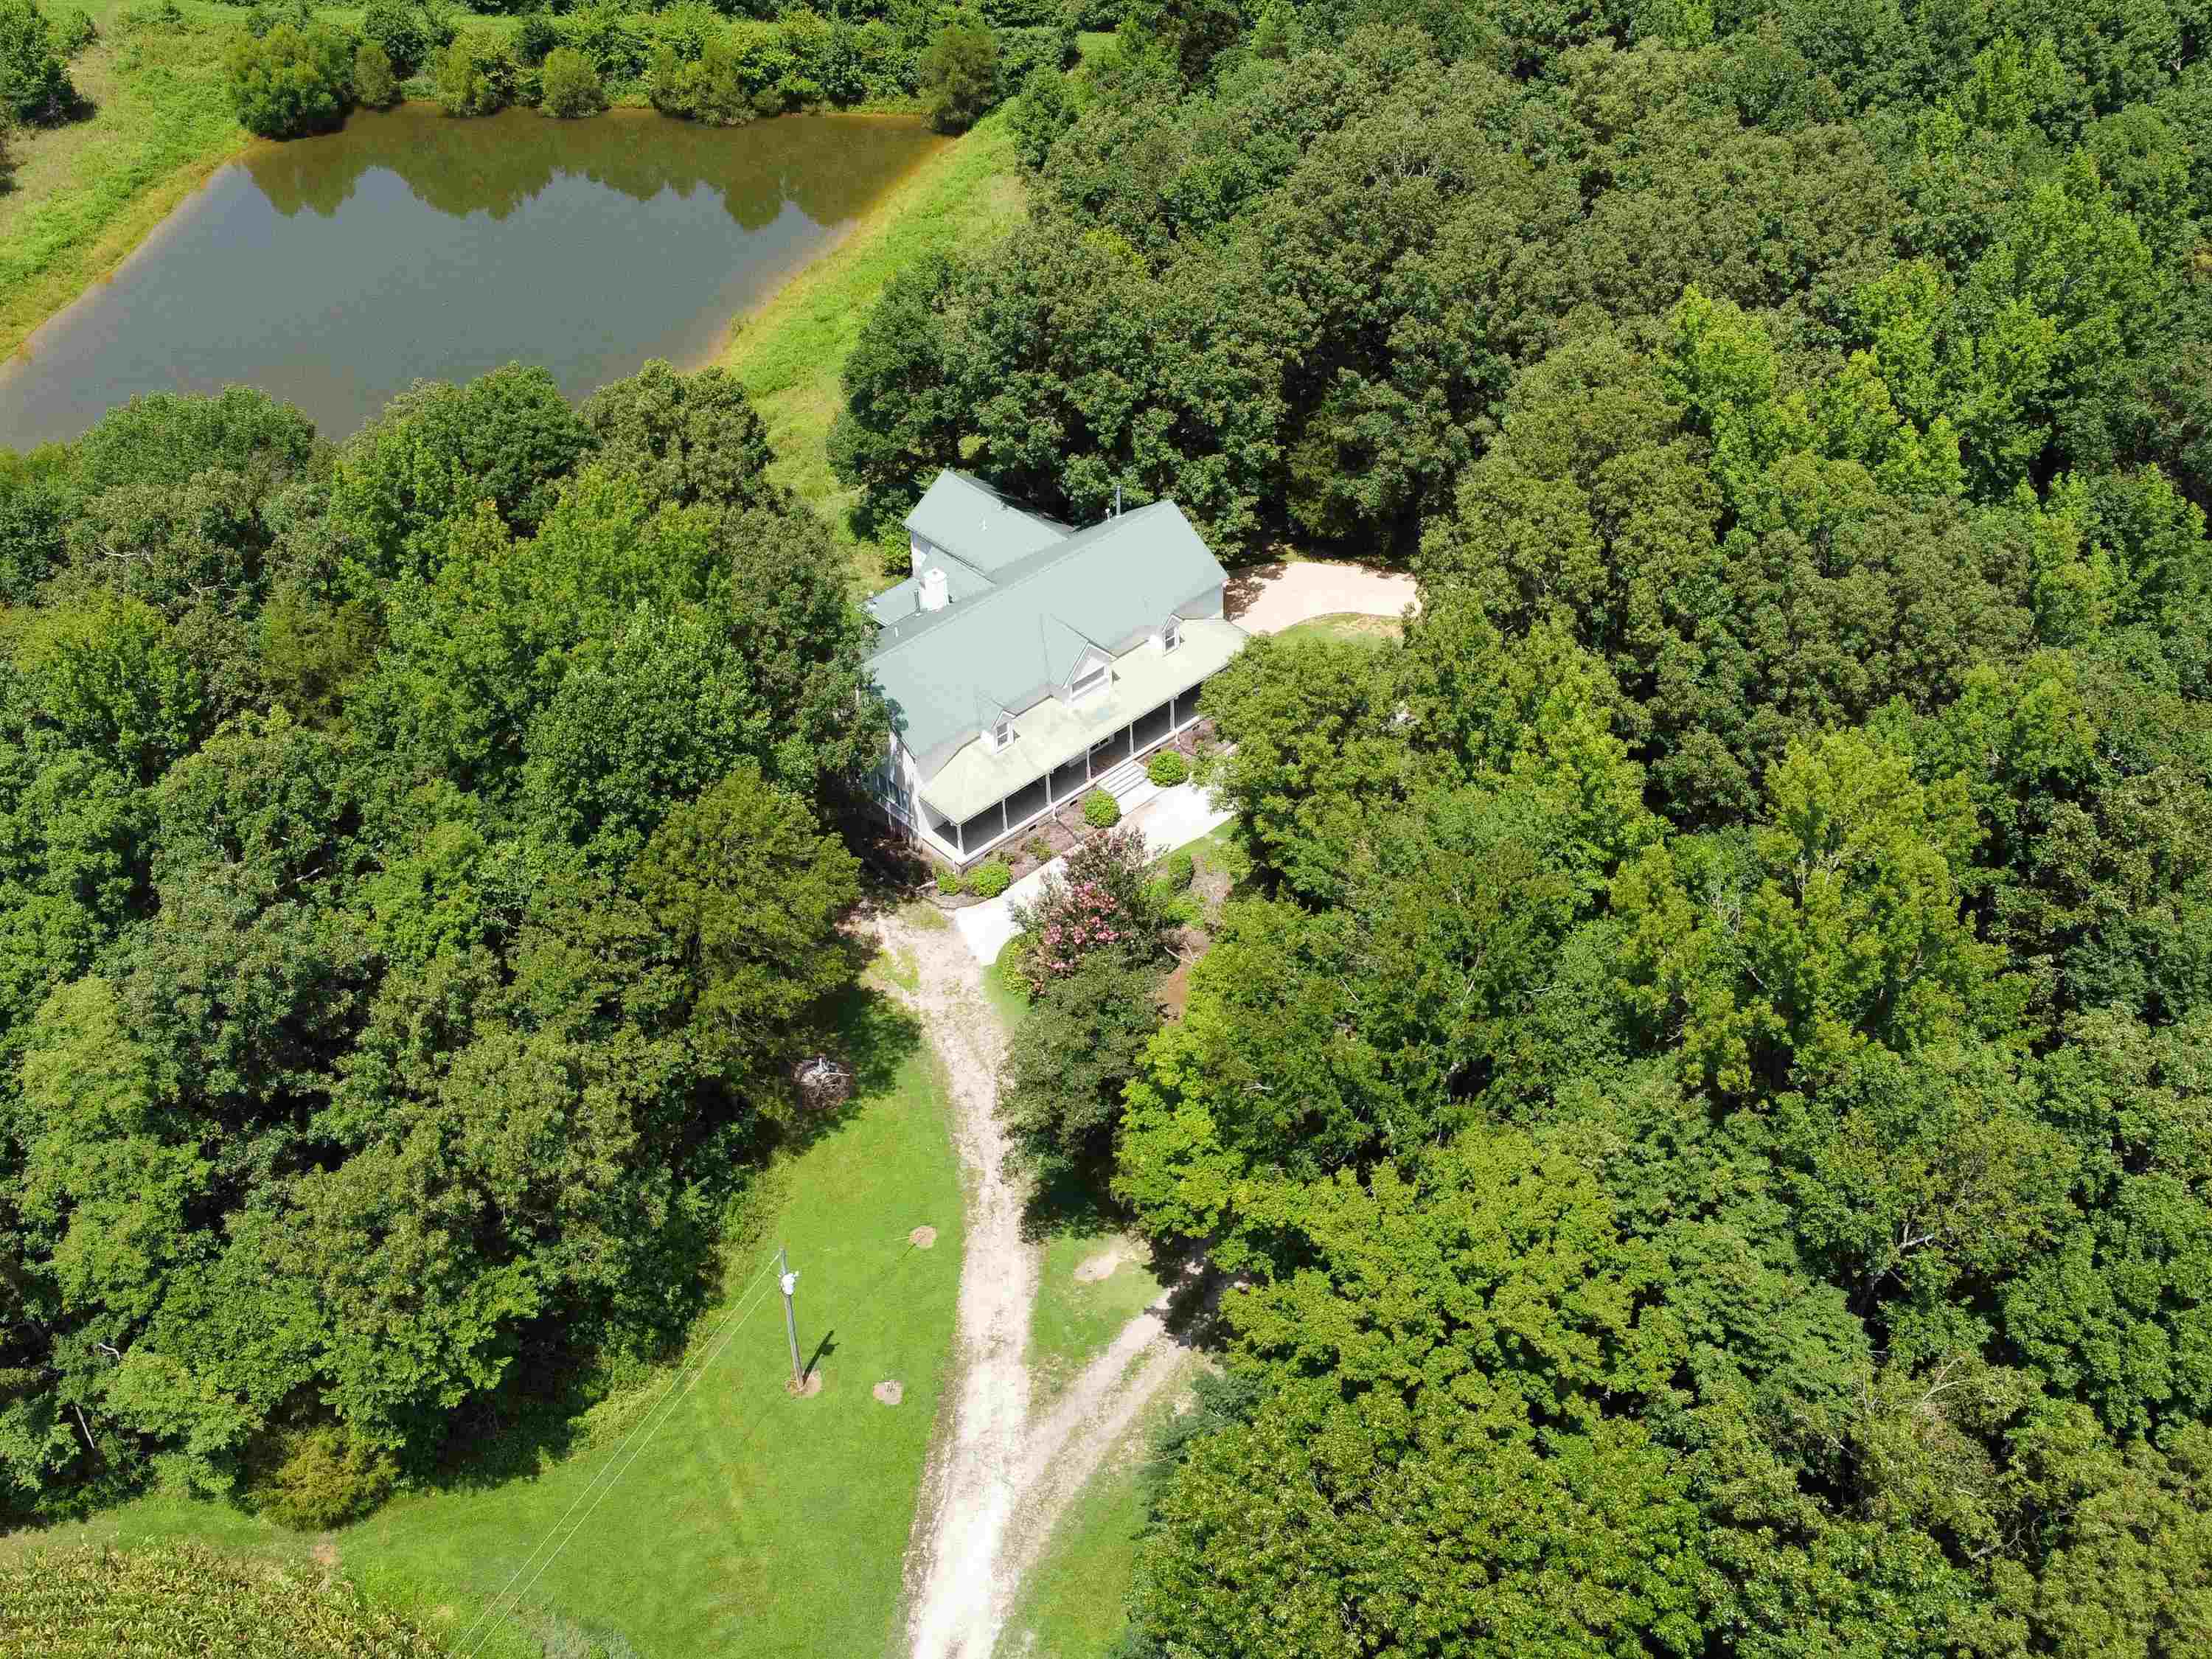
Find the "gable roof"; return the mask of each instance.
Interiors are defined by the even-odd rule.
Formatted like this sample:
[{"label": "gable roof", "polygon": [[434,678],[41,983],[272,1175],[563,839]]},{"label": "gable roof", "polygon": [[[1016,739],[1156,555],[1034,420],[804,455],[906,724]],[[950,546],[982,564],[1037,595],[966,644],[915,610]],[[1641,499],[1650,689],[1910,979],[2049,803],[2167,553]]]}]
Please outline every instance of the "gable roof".
[{"label": "gable roof", "polygon": [[1224,572],[1175,503],[1163,501],[1130,511],[1054,541],[995,570],[985,592],[935,611],[914,611],[886,624],[870,663],[902,741],[927,776],[981,732],[977,709],[988,705],[1016,713],[1030,708],[1062,685],[1092,645],[1118,657],[1170,615],[1212,597],[1224,581]]},{"label": "gable roof", "polygon": [[940,473],[903,522],[909,532],[964,562],[986,576],[994,578],[1006,567],[1067,537],[1072,527],[1019,504],[974,476],[946,469]]}]

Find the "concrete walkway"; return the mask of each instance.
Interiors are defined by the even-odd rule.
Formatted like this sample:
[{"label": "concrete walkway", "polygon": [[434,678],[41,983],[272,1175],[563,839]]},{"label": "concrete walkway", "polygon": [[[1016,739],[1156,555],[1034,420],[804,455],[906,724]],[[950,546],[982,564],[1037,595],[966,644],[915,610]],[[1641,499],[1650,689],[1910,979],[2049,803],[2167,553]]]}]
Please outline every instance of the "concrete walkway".
[{"label": "concrete walkway", "polygon": [[[1233,813],[1214,808],[1206,792],[1191,783],[1163,789],[1123,820],[1144,831],[1151,854],[1156,859],[1200,837],[1230,819]],[[1012,914],[1013,904],[1032,901],[1041,891],[1048,877],[1064,870],[1065,859],[1056,858],[1018,881],[997,898],[951,912],[951,919],[979,963],[991,965],[1017,930]]]},{"label": "concrete walkway", "polygon": [[[1257,576],[1256,588],[1238,609],[1232,608],[1231,618],[1252,634],[1270,634],[1320,617],[1346,613],[1397,618],[1409,604],[1418,606],[1418,586],[1413,576],[1339,562],[1314,561],[1289,563]],[[1246,589],[1251,579],[1231,578],[1232,592]]]}]

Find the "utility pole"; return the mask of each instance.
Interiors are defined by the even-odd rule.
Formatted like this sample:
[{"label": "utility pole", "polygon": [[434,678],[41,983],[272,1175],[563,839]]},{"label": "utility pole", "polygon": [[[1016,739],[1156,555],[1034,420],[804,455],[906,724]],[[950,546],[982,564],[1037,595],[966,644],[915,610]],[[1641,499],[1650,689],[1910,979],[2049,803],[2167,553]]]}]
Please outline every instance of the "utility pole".
[{"label": "utility pole", "polygon": [[799,1274],[788,1269],[787,1249],[779,1246],[779,1271],[786,1314],[787,1336],[792,1367],[792,1387],[795,1392],[802,1386],[801,1367],[796,1334],[793,1298]]}]

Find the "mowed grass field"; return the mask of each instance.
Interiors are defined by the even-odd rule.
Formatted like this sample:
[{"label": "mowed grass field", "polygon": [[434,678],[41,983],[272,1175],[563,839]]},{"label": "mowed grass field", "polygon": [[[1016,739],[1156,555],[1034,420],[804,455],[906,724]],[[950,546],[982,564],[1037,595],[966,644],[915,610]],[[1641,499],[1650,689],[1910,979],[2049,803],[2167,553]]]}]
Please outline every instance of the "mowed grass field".
[{"label": "mowed grass field", "polygon": [[[223,1504],[152,1497],[50,1534],[58,1540],[192,1536],[222,1547],[304,1553],[341,1565],[373,1600],[402,1611],[476,1659],[537,1659],[550,1633],[584,1634],[640,1659],[875,1656],[892,1650],[902,1560],[951,1347],[962,1246],[961,1187],[935,1066],[910,1023],[878,992],[856,1006],[860,1051],[882,1057],[879,1080],[802,1151],[766,1172],[754,1237],[732,1252],[724,1303],[700,1320],[684,1365],[594,1415],[606,1420],[586,1445],[533,1475],[401,1498],[362,1523],[319,1540],[282,1531]],[[818,1395],[793,1400],[781,1300],[765,1269],[781,1243],[798,1272],[799,1340],[823,1381]],[[885,1379],[902,1382],[903,1401],[885,1407],[872,1393]],[[908,1242],[921,1224],[938,1230],[927,1250]]]}]

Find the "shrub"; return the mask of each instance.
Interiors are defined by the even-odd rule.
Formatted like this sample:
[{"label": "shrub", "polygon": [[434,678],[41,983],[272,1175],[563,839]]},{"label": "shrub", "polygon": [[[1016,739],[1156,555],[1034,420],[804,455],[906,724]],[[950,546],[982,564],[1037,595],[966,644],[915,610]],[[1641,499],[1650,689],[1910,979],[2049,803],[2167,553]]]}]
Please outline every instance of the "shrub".
[{"label": "shrub", "polygon": [[1025,935],[1018,934],[1003,946],[991,969],[1001,987],[1026,1004],[1032,1000],[1032,990],[1027,970],[1029,940]]},{"label": "shrub", "polygon": [[1162,866],[1162,873],[1171,890],[1178,891],[1188,888],[1194,878],[1195,861],[1193,854],[1187,849],[1172,854]]},{"label": "shrub", "polygon": [[1110,829],[1120,822],[1121,810],[1113,796],[1103,790],[1094,789],[1083,798],[1082,812],[1085,822],[1093,829]]},{"label": "shrub", "polygon": [[355,101],[362,106],[374,109],[386,108],[399,100],[400,83],[386,52],[374,40],[364,40],[356,52],[353,72],[353,88]]},{"label": "shrub", "polygon": [[672,46],[665,42],[655,52],[648,90],[651,101],[659,111],[715,125],[736,125],[750,120],[759,112],[750,70],[755,66],[726,32],[708,39],[696,61],[683,62]]},{"label": "shrub", "polygon": [[353,53],[347,41],[335,31],[321,27],[303,30],[284,23],[258,40],[242,38],[233,44],[226,58],[231,94],[242,125],[261,137],[285,138],[333,130],[343,122],[353,92]]},{"label": "shrub", "polygon": [[1012,106],[1009,121],[1015,146],[1025,164],[1033,169],[1042,168],[1057,137],[1074,123],[1076,109],[1067,91],[1066,76],[1057,70],[1038,69],[1030,72]]},{"label": "shrub", "polygon": [[989,108],[997,93],[998,45],[989,28],[973,22],[953,21],[940,30],[922,55],[919,66],[920,89],[926,100],[933,126],[940,132],[955,133],[966,130]]},{"label": "shrub", "polygon": [[1072,27],[1041,27],[995,29],[994,37],[998,50],[996,88],[1010,89],[1025,88],[1039,72],[1061,73],[1078,61],[1077,33]]},{"label": "shrub", "polygon": [[1054,850],[1050,842],[1042,836],[1031,836],[1023,844],[1024,853],[1040,863],[1048,862],[1054,855]]},{"label": "shrub", "polygon": [[1153,757],[1147,768],[1148,779],[1156,786],[1168,787],[1182,784],[1188,778],[1190,769],[1185,757],[1176,750],[1170,749],[1161,751]]},{"label": "shrub", "polygon": [[428,22],[416,9],[389,0],[376,0],[365,11],[361,28],[364,38],[375,43],[384,51],[394,74],[403,80],[415,74],[428,59],[434,45]]},{"label": "shrub", "polygon": [[995,898],[1006,891],[1013,880],[1011,868],[1002,860],[994,860],[977,866],[968,877],[969,890],[979,897]]},{"label": "shrub", "polygon": [[850,105],[867,94],[867,66],[863,55],[860,33],[853,23],[841,20],[831,21],[820,32],[794,32],[792,15],[787,15],[781,26],[793,51],[807,52],[802,62],[803,71],[819,88],[817,96],[838,106]]},{"label": "shrub", "polygon": [[708,41],[720,35],[726,27],[723,15],[703,0],[678,0],[677,3],[654,14],[650,27],[655,45],[665,44],[673,48],[677,58],[683,62],[697,61]]},{"label": "shrub", "polygon": [[64,69],[52,26],[33,0],[0,0],[0,105],[14,119],[27,124],[54,124],[67,118],[76,105],[76,94]]},{"label": "shrub", "polygon": [[516,70],[501,42],[488,34],[477,33],[458,35],[441,57],[435,81],[435,97],[449,116],[472,117],[494,113],[513,101]]},{"label": "shrub", "polygon": [[64,15],[55,33],[56,47],[64,60],[75,58],[99,38],[97,28],[88,13],[78,7]]},{"label": "shrub", "polygon": [[353,1520],[373,1509],[389,1494],[396,1471],[388,1455],[360,1442],[339,1425],[325,1425],[282,1434],[270,1449],[267,1473],[256,1473],[250,1489],[256,1507],[279,1524],[299,1530],[321,1530]]},{"label": "shrub", "polygon": [[606,108],[606,95],[597,69],[581,52],[575,48],[564,46],[555,49],[544,58],[542,73],[541,113],[565,119],[594,114]]},{"label": "shrub", "polygon": [[950,867],[943,867],[937,872],[936,884],[939,893],[949,896],[959,896],[966,890],[966,884],[960,872]]},{"label": "shrub", "polygon": [[561,36],[549,20],[541,13],[532,13],[524,19],[513,37],[514,50],[520,64],[537,68],[544,64],[550,53],[562,44]]},{"label": "shrub", "polygon": [[786,63],[779,89],[787,104],[794,106],[822,102],[827,95],[823,74],[829,58],[832,27],[817,13],[804,8],[780,15],[775,26],[777,48]]},{"label": "shrub", "polygon": [[652,43],[620,4],[599,3],[574,13],[562,27],[566,43],[580,52],[606,82],[627,82],[645,73],[652,59]]},{"label": "shrub", "polygon": [[257,40],[264,39],[277,27],[288,26],[303,32],[314,27],[317,21],[308,0],[288,0],[287,4],[261,3],[252,6],[246,14],[244,24],[246,33]]},{"label": "shrub", "polygon": [[1034,941],[1025,957],[1025,975],[1034,989],[1073,973],[1093,951],[1111,947],[1149,960],[1164,952],[1166,927],[1146,866],[1148,854],[1141,830],[1119,828],[1090,838],[1068,854],[1063,872],[1048,877],[1036,899],[1012,906],[1014,923]]},{"label": "shrub", "polygon": [[696,118],[690,104],[691,87],[686,72],[697,60],[685,57],[672,40],[664,38],[654,47],[647,79],[647,100],[654,109],[666,116]]}]

